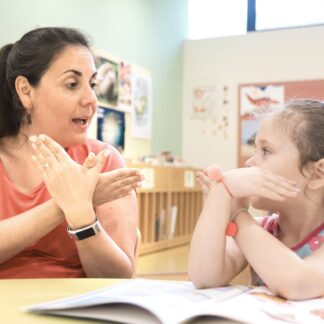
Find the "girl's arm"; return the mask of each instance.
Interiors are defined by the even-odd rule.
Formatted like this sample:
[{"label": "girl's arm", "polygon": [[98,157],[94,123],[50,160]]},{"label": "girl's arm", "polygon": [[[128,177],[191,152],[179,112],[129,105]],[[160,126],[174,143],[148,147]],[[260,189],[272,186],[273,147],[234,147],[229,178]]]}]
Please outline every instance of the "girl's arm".
[{"label": "girl's arm", "polygon": [[[231,215],[233,214],[233,208],[236,203],[236,199],[232,200],[222,183],[217,183],[211,180],[205,172],[198,173],[198,178],[203,187],[203,191],[207,197],[202,211],[192,237],[189,258],[189,275],[194,284],[199,287],[213,287],[227,285],[247,264],[240,248],[232,238],[226,238],[225,231]],[[223,179],[226,183],[230,191],[235,198],[246,198],[254,195],[277,200],[283,200],[287,197],[295,197],[297,193],[294,182],[290,181],[258,168],[242,168],[229,171],[225,173]],[[238,208],[245,206],[236,206]]]},{"label": "girl's arm", "polygon": [[194,231],[190,245],[189,262],[189,277],[197,288],[216,287],[226,285],[247,265],[244,257],[235,241],[231,238],[225,236],[225,232],[230,216],[232,199],[220,183],[215,183],[211,188],[205,200],[204,206]]},{"label": "girl's arm", "polygon": [[319,297],[324,297],[324,244],[309,256],[304,259],[302,259],[287,247],[257,224],[257,223],[247,212],[240,212],[235,219],[238,226],[238,233],[235,239],[249,263],[254,269],[260,277],[272,291],[288,299],[305,299]]}]

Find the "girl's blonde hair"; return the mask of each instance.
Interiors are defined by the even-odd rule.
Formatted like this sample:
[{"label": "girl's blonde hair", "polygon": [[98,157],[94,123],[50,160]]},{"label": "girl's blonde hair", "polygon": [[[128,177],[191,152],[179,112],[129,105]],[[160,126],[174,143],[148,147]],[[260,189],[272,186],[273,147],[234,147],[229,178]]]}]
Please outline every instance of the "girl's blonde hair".
[{"label": "girl's blonde hair", "polygon": [[301,172],[308,162],[315,162],[324,157],[324,102],[316,100],[304,99],[302,100],[294,100],[287,102],[284,108],[274,112],[275,120],[280,126],[286,128],[290,137],[297,147],[300,156],[299,163],[299,168]]}]

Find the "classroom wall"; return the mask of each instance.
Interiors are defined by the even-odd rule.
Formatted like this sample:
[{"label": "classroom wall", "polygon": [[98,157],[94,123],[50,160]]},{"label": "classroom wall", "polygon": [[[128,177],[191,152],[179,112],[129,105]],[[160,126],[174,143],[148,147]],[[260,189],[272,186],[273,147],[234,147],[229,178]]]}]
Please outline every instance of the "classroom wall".
[{"label": "classroom wall", "polygon": [[[237,131],[238,125],[238,84],[248,83],[324,79],[324,45],[322,41],[324,34],[324,26],[253,33],[245,35],[202,40],[186,41],[184,47],[183,105],[182,114],[183,120],[182,147],[184,160],[196,167],[205,167],[214,163],[220,164],[226,170],[237,166],[238,135]],[[223,85],[228,85],[228,105],[229,119],[228,138],[224,137],[220,131],[212,135],[211,128],[212,122],[207,119],[203,120],[193,119],[192,108],[192,94],[193,88],[198,85],[213,85],[218,89],[222,89]],[[217,98],[218,109],[222,109],[221,98]],[[222,95],[220,90],[218,96]]]},{"label": "classroom wall", "polygon": [[187,0],[42,0],[0,0],[0,45],[15,41],[27,31],[39,26],[67,26],[79,28],[92,36],[94,46],[151,71],[153,82],[153,113],[152,138],[150,142],[131,139],[128,133],[129,152],[132,156],[159,152],[163,150],[169,150],[180,156],[181,152],[181,101],[182,79],[182,43],[187,33]]}]

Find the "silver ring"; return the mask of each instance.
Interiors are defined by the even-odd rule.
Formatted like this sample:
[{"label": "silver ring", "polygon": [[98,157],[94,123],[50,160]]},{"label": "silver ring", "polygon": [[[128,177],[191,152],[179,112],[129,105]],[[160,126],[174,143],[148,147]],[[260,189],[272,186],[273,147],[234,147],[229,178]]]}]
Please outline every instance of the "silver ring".
[{"label": "silver ring", "polygon": [[45,162],[47,163],[43,163],[42,166],[43,168],[47,168],[49,165],[49,163]]}]

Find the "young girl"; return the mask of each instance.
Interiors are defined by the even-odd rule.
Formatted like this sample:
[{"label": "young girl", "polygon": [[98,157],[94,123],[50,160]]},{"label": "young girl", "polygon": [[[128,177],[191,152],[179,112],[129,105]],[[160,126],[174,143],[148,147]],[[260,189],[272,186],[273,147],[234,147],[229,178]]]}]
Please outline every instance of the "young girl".
[{"label": "young girl", "polygon": [[[189,265],[189,276],[197,287],[214,287],[226,285],[249,263],[252,271],[252,284],[257,285],[265,284],[275,293],[289,299],[303,299],[324,296],[324,103],[311,100],[297,100],[289,103],[284,108],[264,117],[256,137],[256,154],[245,163],[247,167],[216,174],[206,171],[198,173],[198,178],[206,195],[204,206],[194,232],[190,248]],[[249,202],[254,208],[276,212],[271,216],[254,219],[248,211]],[[229,236],[225,234],[231,220],[234,227]]]},{"label": "young girl", "polygon": [[96,83],[96,69],[86,36],[74,29],[49,27],[30,31],[15,43],[4,46],[0,51],[0,278],[85,277],[131,277],[134,270],[134,252],[137,236],[137,203],[134,188],[138,186],[142,178],[138,170],[125,168],[125,163],[117,150],[107,144],[88,138],[87,131],[97,108],[97,99],[93,89]]}]

